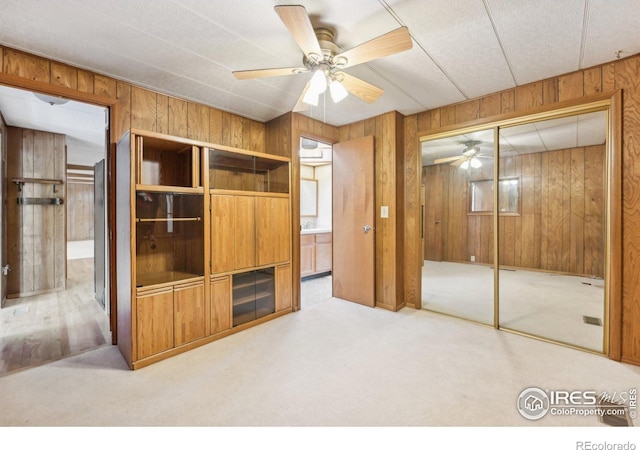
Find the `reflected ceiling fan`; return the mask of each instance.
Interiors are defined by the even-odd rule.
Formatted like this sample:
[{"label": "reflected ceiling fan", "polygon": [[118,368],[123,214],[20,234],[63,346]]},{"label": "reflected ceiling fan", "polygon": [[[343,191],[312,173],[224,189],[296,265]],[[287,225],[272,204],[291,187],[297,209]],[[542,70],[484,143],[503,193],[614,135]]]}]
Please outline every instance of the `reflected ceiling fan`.
[{"label": "reflected ceiling fan", "polygon": [[334,102],[339,102],[350,93],[370,103],[374,102],[383,92],[382,89],[344,72],[342,70],[350,67],[407,50],[413,47],[407,27],[401,27],[341,53],[334,41],[333,32],[326,28],[314,29],[305,8],[299,5],[277,5],[274,9],[289,31],[303,53],[303,65],[299,67],[280,68],[234,71],[233,75],[239,80],[299,74],[312,72],[313,75],[304,88],[293,110],[298,111],[305,109],[309,105],[317,106],[319,96],[328,88]]},{"label": "reflected ceiling fan", "polygon": [[478,168],[482,166],[481,158],[493,159],[490,157],[481,153],[480,145],[481,141],[470,141],[464,143],[465,147],[463,150],[461,155],[457,156],[441,158],[434,161],[434,164],[438,164],[449,163],[453,166],[459,166],[463,169],[474,168]]}]

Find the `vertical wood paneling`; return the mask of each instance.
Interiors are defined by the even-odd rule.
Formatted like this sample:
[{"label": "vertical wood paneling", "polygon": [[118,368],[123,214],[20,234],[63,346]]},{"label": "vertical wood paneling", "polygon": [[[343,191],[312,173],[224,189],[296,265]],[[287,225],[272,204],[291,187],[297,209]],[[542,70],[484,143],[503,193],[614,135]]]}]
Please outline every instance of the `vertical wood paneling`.
[{"label": "vertical wood paneling", "polygon": [[[65,207],[50,205],[19,205],[14,201],[8,203],[8,263],[17,273],[7,278],[7,295],[12,296],[22,296],[65,288],[66,263]],[[65,182],[64,165],[61,169],[61,162],[66,162],[64,136],[40,131],[15,128],[11,128],[8,144],[7,178],[11,179],[16,178],[32,178],[61,179]],[[66,191],[65,183],[57,187],[57,192],[53,192],[52,184],[25,183],[21,191],[11,188],[7,191],[12,198],[21,197],[51,198],[58,197],[65,199]]]},{"label": "vertical wood paneling", "polygon": [[42,58],[31,55],[11,49],[5,48],[4,55],[4,62],[3,67],[4,73],[28,79],[49,84],[51,77],[49,61]]},{"label": "vertical wood paneling", "polygon": [[79,92],[90,93],[94,93],[94,74],[86,70],[78,69],[77,72],[77,89]]},{"label": "vertical wood paneling", "polygon": [[161,94],[156,94],[156,131],[163,134],[169,134],[169,97],[165,95]]},{"label": "vertical wood paneling", "polygon": [[124,132],[130,128],[131,122],[131,87],[129,84],[122,82],[118,82],[115,86],[118,103],[117,104],[117,111],[116,118],[117,122],[115,127],[116,129],[116,136],[121,136]]},{"label": "vertical wood paneling", "polygon": [[584,156],[584,209],[584,273],[591,274],[604,274],[604,262],[602,256],[604,252],[604,223],[602,219],[604,215],[604,160],[604,148],[601,146],[585,147]]},{"label": "vertical wood paneling", "polygon": [[188,133],[188,119],[187,102],[173,97],[169,97],[168,114],[169,134],[173,136],[182,137],[186,138]]},{"label": "vertical wood paneling", "polygon": [[440,108],[440,126],[444,127],[456,124],[456,109],[455,105],[450,105],[452,106],[447,106]]},{"label": "vertical wood paneling", "polygon": [[600,66],[584,70],[583,89],[583,95],[587,96],[592,95],[599,94],[602,90],[602,70]]},{"label": "vertical wood paneling", "polygon": [[136,87],[131,88],[131,127],[153,132],[157,131],[157,100],[156,93],[148,90]]},{"label": "vertical wood paneling", "polygon": [[207,141],[210,135],[209,128],[210,125],[209,110],[207,106],[197,104],[189,102],[187,106],[187,113],[188,117],[187,128],[187,138],[202,141]]},{"label": "vertical wood paneling", "polygon": [[547,105],[555,103],[559,101],[558,88],[558,81],[557,77],[552,79],[543,81],[543,104]]},{"label": "vertical wood paneling", "polygon": [[524,111],[528,109],[534,108],[542,105],[543,99],[543,87],[542,83],[533,83],[526,85],[515,88],[515,111]]},{"label": "vertical wood paneling", "polygon": [[500,115],[502,106],[501,103],[501,94],[493,94],[480,98],[479,115],[480,118],[483,118]]},{"label": "vertical wood paneling", "polygon": [[569,272],[578,274],[585,273],[584,268],[584,225],[585,202],[584,198],[585,192],[585,180],[584,176],[585,162],[584,148],[577,148],[569,150],[570,160],[570,205],[569,203],[570,213],[569,254]]},{"label": "vertical wood paneling", "polygon": [[78,70],[72,67],[62,64],[51,62],[51,84],[53,85],[62,86],[74,90],[78,90]]},{"label": "vertical wood paneling", "polygon": [[455,119],[457,123],[461,123],[474,120],[479,118],[479,114],[480,104],[479,100],[473,100],[462,103],[455,105]]},{"label": "vertical wood paneling", "polygon": [[68,183],[67,188],[67,200],[66,204],[67,214],[67,239],[71,241],[90,240],[94,238],[94,232],[93,228],[94,218],[94,200],[93,195],[95,186],[91,183]]},{"label": "vertical wood paneling", "polygon": [[223,111],[213,108],[211,108],[209,112],[210,125],[209,126],[209,137],[208,141],[215,144],[223,144],[222,139],[222,130],[223,122],[222,124]]},{"label": "vertical wood paneling", "polygon": [[558,78],[558,97],[560,101],[581,98],[584,94],[584,75],[582,71],[562,76]]},{"label": "vertical wood paneling", "polygon": [[515,92],[512,88],[511,90],[505,91],[501,93],[501,110],[502,114],[511,112],[515,110]]},{"label": "vertical wood paneling", "polygon": [[[113,99],[118,98],[118,82],[111,78],[102,75],[94,74],[94,93],[98,95],[108,97]],[[121,90],[125,84],[126,83],[121,83]]]}]

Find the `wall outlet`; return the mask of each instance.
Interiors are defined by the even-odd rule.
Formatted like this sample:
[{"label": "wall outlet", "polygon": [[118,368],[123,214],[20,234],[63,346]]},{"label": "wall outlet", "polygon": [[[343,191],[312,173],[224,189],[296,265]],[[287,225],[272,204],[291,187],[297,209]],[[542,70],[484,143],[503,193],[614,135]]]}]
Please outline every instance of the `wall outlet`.
[{"label": "wall outlet", "polygon": [[387,206],[381,206],[381,210],[380,215],[381,218],[388,218],[389,216],[389,207]]},{"label": "wall outlet", "polygon": [[471,263],[472,262],[475,262],[475,256],[472,255],[470,258]]}]

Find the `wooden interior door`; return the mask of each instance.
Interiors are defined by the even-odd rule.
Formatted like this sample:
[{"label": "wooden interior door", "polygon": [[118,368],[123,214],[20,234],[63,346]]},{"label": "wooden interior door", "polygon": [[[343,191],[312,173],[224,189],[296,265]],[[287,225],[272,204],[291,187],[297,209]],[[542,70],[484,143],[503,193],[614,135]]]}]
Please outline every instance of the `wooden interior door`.
[{"label": "wooden interior door", "polygon": [[333,296],[372,307],[375,303],[375,192],[374,165],[374,144],[373,135],[362,138],[333,145]]},{"label": "wooden interior door", "polygon": [[424,259],[434,261],[443,261],[443,230],[445,223],[443,200],[446,193],[446,177],[449,165],[425,166],[423,178],[424,192]]}]

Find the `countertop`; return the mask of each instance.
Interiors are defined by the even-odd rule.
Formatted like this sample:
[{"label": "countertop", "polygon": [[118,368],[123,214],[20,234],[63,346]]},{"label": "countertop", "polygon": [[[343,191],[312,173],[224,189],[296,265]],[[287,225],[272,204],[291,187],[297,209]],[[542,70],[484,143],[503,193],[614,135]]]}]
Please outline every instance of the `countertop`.
[{"label": "countertop", "polygon": [[311,229],[302,229],[301,232],[302,235],[311,234],[327,233],[331,233],[333,231],[329,228],[313,228]]}]

